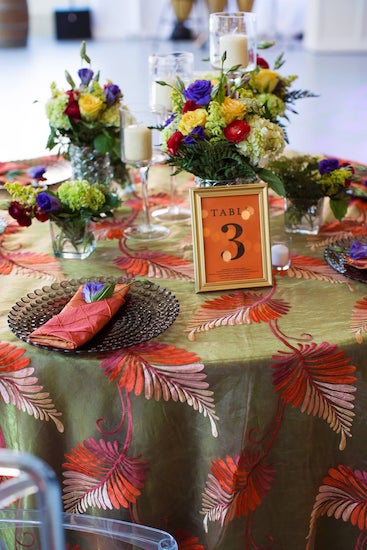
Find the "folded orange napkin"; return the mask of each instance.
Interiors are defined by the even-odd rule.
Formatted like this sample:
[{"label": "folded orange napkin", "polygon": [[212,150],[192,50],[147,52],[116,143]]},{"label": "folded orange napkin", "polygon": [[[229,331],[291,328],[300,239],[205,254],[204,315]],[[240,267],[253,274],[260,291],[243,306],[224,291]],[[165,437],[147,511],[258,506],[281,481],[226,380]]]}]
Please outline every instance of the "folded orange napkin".
[{"label": "folded orange napkin", "polygon": [[60,312],[30,334],[27,339],[30,343],[43,345],[61,349],[74,350],[90,340],[102,329],[123,304],[130,285],[124,284],[116,284],[111,297],[87,303],[83,296],[83,285],[78,289],[76,293]]}]

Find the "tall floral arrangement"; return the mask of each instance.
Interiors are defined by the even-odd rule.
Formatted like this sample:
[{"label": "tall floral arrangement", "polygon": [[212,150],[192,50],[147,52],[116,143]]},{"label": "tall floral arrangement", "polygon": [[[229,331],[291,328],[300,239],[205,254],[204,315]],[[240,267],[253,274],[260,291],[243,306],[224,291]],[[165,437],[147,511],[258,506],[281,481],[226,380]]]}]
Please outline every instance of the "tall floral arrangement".
[{"label": "tall floral arrangement", "polygon": [[112,159],[120,157],[120,123],[119,112],[123,95],[119,86],[108,80],[105,84],[101,85],[99,71],[95,72],[91,67],[91,60],[86,52],[86,44],[83,40],[80,53],[82,67],[78,71],[78,81],[74,80],[69,72],[65,70],[65,76],[69,88],[65,90],[58,87],[55,82],[51,82],[51,96],[46,103],[46,113],[50,127],[50,132],[47,143],[47,148],[52,149],[58,145],[60,150],[67,153],[70,144],[81,146],[91,146],[102,154],[109,153]]}]

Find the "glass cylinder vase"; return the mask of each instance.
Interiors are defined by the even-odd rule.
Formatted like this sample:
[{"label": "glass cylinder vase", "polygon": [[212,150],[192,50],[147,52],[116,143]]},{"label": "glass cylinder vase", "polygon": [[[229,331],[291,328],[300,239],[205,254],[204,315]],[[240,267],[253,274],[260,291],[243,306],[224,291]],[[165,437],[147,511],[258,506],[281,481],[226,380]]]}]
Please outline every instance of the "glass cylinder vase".
[{"label": "glass cylinder vase", "polygon": [[72,179],[77,180],[86,180],[92,184],[97,184],[110,185],[112,175],[112,171],[109,153],[102,154],[91,146],[79,146],[72,144],[69,147],[69,155],[72,172]]},{"label": "glass cylinder vase", "polygon": [[323,198],[317,199],[308,199],[300,198],[294,199],[286,198],[284,208],[284,221],[285,231],[288,233],[294,233],[312,235],[317,235],[322,224],[323,202]]},{"label": "glass cylinder vase", "polygon": [[89,219],[76,218],[67,220],[57,221],[50,220],[50,231],[54,255],[56,258],[71,259],[84,259],[90,256],[96,247],[96,241],[94,235],[89,228]]}]

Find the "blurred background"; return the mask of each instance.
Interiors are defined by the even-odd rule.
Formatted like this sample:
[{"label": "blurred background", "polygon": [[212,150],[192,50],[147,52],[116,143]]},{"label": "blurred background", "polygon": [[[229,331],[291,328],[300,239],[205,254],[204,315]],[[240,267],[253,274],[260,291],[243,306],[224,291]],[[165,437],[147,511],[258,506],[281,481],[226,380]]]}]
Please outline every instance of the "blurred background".
[{"label": "blurred background", "polygon": [[[64,73],[66,69],[73,75],[81,67],[79,54],[81,39],[86,39],[88,53],[92,60],[92,68],[100,69],[102,82],[109,79],[120,85],[126,102],[148,101],[149,91],[148,57],[151,52],[192,51],[195,56],[195,69],[198,73],[209,71],[208,26],[209,13],[217,0],[81,0],[53,2],[49,0],[0,0],[0,72],[1,76],[0,127],[0,161],[31,158],[43,155],[49,130],[44,111],[44,104],[49,95],[52,81],[67,89]],[[286,61],[281,74],[298,74],[294,88],[311,90],[320,97],[297,101],[297,115],[292,115],[288,131],[290,149],[299,151],[334,155],[361,162],[367,162],[367,138],[366,123],[367,101],[367,0],[255,0],[251,10],[257,14],[259,40],[275,40],[275,46],[260,53],[271,63],[283,51]],[[237,11],[241,1],[230,0],[224,2],[226,11]]]}]

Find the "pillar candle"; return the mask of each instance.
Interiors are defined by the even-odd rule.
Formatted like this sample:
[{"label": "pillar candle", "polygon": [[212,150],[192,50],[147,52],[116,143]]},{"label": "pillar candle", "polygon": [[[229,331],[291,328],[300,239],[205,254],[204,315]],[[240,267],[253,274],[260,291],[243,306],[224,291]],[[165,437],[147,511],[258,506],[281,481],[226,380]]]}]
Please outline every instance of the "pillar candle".
[{"label": "pillar candle", "polygon": [[219,41],[220,59],[226,51],[226,59],[224,63],[224,68],[228,69],[236,65],[240,65],[245,68],[249,64],[248,47],[247,37],[245,34],[235,33],[230,34],[225,34],[219,37]]},{"label": "pillar candle", "polygon": [[152,130],[143,125],[136,124],[127,126],[124,130],[124,153],[126,162],[135,162],[150,161],[152,157]]},{"label": "pillar candle", "polygon": [[151,107],[153,111],[158,110],[162,108],[170,113],[172,110],[172,106],[171,93],[172,89],[171,85],[174,84],[174,79],[162,78],[162,82],[163,81],[170,85],[166,86],[163,86],[156,81],[152,82],[151,101]]}]

